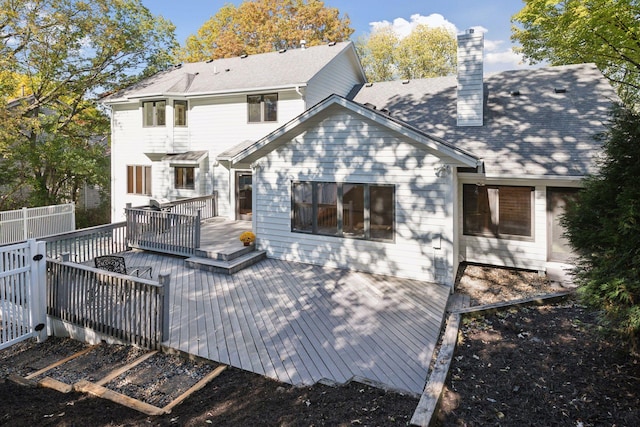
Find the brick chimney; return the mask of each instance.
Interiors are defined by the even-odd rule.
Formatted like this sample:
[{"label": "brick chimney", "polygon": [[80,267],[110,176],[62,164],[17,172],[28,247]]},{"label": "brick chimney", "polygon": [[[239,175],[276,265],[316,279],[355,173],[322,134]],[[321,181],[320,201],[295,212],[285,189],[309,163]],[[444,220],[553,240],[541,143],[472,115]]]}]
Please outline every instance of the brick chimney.
[{"label": "brick chimney", "polygon": [[457,36],[458,45],[457,54],[457,67],[458,73],[457,96],[457,126],[483,126],[483,56],[484,40],[483,33],[470,29],[463,34]]}]

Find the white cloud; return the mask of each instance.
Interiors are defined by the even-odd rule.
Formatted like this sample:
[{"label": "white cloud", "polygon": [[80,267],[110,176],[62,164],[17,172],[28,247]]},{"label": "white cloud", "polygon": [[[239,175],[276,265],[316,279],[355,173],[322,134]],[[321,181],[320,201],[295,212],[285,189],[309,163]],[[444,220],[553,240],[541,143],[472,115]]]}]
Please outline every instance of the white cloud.
[{"label": "white cloud", "polygon": [[372,31],[376,30],[377,28],[389,26],[402,38],[406,37],[417,25],[425,24],[431,27],[442,27],[457,34],[458,31],[454,24],[447,20],[440,14],[435,13],[427,16],[416,14],[411,15],[410,22],[403,18],[395,18],[392,23],[386,20],[369,23]]}]

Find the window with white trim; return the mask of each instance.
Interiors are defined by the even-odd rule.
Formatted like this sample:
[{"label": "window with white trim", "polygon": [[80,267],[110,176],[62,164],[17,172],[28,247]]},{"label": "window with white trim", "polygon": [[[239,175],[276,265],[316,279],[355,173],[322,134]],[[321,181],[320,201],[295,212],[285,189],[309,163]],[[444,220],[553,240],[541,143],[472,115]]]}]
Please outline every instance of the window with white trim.
[{"label": "window with white trim", "polygon": [[152,180],[151,175],[151,166],[137,165],[127,165],[127,194],[146,195],[151,195],[151,184]]},{"label": "window with white trim", "polygon": [[248,123],[273,122],[277,122],[277,112],[278,96],[276,92],[272,94],[250,95],[247,96],[248,113]]},{"label": "window with white trim", "polygon": [[188,105],[187,101],[175,100],[173,104],[174,114],[174,126],[178,127],[182,127],[187,126],[187,117]]},{"label": "window with white trim", "polygon": [[190,167],[176,166],[174,169],[174,185],[176,189],[188,189],[192,190],[195,189],[195,167]]},{"label": "window with white trim", "polygon": [[164,126],[166,125],[166,102],[164,99],[159,101],[147,101],[143,102],[143,126],[147,127]]}]

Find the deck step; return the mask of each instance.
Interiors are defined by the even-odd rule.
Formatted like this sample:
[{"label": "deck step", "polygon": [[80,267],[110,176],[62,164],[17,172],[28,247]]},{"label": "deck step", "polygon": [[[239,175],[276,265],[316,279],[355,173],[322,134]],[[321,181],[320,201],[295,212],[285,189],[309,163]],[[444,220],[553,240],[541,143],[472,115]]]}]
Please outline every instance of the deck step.
[{"label": "deck step", "polygon": [[266,251],[256,251],[252,250],[252,251],[243,255],[228,261],[201,257],[197,257],[187,258],[185,261],[186,265],[191,268],[204,270],[216,273],[233,274],[260,261],[266,257]]},{"label": "deck step", "polygon": [[230,261],[245,255],[255,250],[255,246],[244,246],[239,242],[237,243],[233,242],[225,245],[205,246],[196,249],[195,257],[206,258],[221,261]]}]

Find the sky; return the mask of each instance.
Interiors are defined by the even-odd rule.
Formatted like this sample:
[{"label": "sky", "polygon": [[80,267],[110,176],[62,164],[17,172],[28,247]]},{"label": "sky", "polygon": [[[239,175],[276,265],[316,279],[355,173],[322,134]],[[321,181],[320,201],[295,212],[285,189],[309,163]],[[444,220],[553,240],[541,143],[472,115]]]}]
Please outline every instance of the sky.
[{"label": "sky", "polygon": [[[485,72],[499,71],[527,67],[512,51],[510,18],[523,7],[524,2],[520,0],[492,0],[488,1],[468,0],[324,0],[325,6],[338,8],[343,16],[347,14],[355,31],[351,38],[354,42],[358,37],[367,35],[377,25],[391,24],[400,35],[408,33],[413,26],[424,23],[434,26],[444,26],[460,33],[470,28],[475,28],[485,32]],[[230,3],[238,5],[242,1],[216,0],[142,0],[143,4],[155,15],[161,15],[172,22],[176,27],[176,35],[179,43],[183,44],[188,36],[197,32],[199,28],[225,4]]]}]

